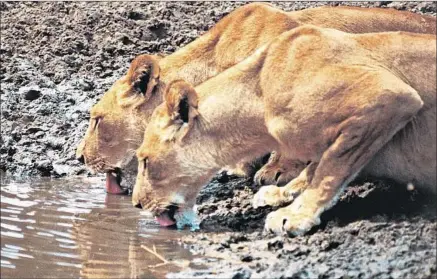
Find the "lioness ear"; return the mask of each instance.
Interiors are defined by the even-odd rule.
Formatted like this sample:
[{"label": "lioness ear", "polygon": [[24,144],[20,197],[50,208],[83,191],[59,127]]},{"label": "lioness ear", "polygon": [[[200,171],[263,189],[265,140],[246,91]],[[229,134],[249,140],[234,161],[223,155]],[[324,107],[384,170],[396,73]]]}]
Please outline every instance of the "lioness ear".
[{"label": "lioness ear", "polygon": [[188,83],[182,80],[177,80],[172,82],[168,85],[167,90],[164,96],[167,109],[169,115],[172,121],[183,123],[190,123],[190,121],[198,115],[197,106],[198,108],[198,97],[196,92],[194,88]]},{"label": "lioness ear", "polygon": [[152,95],[153,91],[155,87],[159,81],[160,69],[159,64],[157,58],[151,55],[138,55],[132,62],[127,75],[130,79],[131,85],[137,93],[142,94],[147,101]]}]

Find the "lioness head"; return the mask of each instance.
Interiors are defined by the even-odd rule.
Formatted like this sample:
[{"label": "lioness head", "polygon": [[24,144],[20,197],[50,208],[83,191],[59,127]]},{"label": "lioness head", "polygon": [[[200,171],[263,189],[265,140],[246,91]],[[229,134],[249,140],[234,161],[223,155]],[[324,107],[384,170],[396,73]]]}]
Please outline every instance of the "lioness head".
[{"label": "lioness head", "polygon": [[159,80],[160,72],[157,57],[148,55],[140,55],[134,59],[126,75],[121,78],[105,93],[101,99],[91,110],[89,127],[83,139],[77,149],[76,156],[95,172],[103,172],[107,174],[107,191],[111,193],[123,193],[120,187],[121,177],[121,169],[126,169],[128,165],[136,166],[136,161],[131,159],[135,156],[135,151],[141,143],[145,128],[154,109],[162,100],[160,90],[163,86]]},{"label": "lioness head", "polygon": [[173,217],[177,210],[183,210],[193,206],[200,187],[204,185],[219,168],[209,166],[206,162],[201,163],[202,158],[198,154],[196,139],[196,126],[201,125],[198,120],[199,116],[197,109],[198,103],[198,97],[192,86],[183,81],[174,81],[168,85],[167,90],[164,94],[164,103],[157,107],[154,112],[145,133],[143,143],[137,151],[138,163],[138,174],[132,197],[134,206],[139,206],[150,211],[154,214],[161,225],[172,225],[175,221]]}]

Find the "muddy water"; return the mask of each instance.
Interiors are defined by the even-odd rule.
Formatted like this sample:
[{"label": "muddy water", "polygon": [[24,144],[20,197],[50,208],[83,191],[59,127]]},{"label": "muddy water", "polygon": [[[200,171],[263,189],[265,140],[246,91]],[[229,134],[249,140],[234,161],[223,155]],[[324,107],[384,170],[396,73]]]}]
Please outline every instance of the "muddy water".
[{"label": "muddy water", "polygon": [[[192,259],[189,251],[178,245],[173,240],[188,232],[157,228],[159,227],[146,213],[132,207],[130,197],[105,195],[102,178],[71,178],[67,179],[35,179],[31,181],[19,182],[2,179],[1,188],[1,277],[38,278],[64,278],[68,277],[99,278],[113,277],[122,278],[164,277],[166,273],[178,270]],[[162,261],[144,249],[142,245],[152,248],[155,244],[157,253],[177,264],[159,265]]]}]

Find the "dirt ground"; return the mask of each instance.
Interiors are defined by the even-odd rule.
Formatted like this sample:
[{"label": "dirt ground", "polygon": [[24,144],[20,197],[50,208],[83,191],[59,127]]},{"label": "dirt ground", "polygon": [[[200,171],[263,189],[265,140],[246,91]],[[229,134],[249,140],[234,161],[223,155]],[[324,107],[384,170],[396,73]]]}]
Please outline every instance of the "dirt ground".
[{"label": "dirt ground", "polygon": [[232,179],[224,185],[216,180],[203,189],[198,199],[202,231],[179,240],[183,244],[187,245],[195,254],[205,257],[196,263],[205,265],[204,269],[188,269],[176,274],[169,274],[173,278],[436,278],[436,238],[437,228],[435,196],[430,197],[416,191],[410,191],[391,182],[373,181],[355,181],[345,192],[336,206],[322,215],[322,224],[305,236],[295,237],[277,237],[262,233],[265,216],[275,208],[252,209],[250,202],[257,189],[251,186],[251,182],[240,179]]},{"label": "dirt ground", "polygon": [[[143,53],[169,54],[200,36],[227,13],[248,2],[137,2],[86,3],[74,2],[35,3],[31,2],[1,2],[0,94],[1,106],[0,169],[13,176],[44,176],[89,175],[88,171],[74,159],[74,151],[88,124],[88,111],[110,85],[127,70],[130,61],[137,55]],[[435,197],[429,200],[426,195],[384,182],[357,182],[346,191],[338,205],[324,215],[322,225],[304,237],[282,238],[262,235],[264,216],[273,209],[254,210],[249,203],[256,190],[249,181],[219,175],[203,190],[198,199],[198,209],[202,222],[203,231],[179,240],[204,258],[205,270],[186,269],[181,273],[168,275],[173,277],[292,278],[423,278],[436,277],[436,236]],[[360,2],[347,4],[367,7],[374,6],[404,10],[436,16],[436,3],[428,2]],[[325,5],[327,2],[282,2],[273,4],[289,11]]]}]

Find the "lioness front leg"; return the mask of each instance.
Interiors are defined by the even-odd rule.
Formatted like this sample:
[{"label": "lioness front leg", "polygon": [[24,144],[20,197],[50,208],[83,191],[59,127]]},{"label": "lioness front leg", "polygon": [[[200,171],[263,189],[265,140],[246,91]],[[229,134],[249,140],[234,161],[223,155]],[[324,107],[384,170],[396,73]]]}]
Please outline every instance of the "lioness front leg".
[{"label": "lioness front leg", "polygon": [[290,205],[269,214],[266,219],[265,230],[279,234],[286,234],[301,235],[320,223],[320,215],[335,204],[341,192],[347,185],[382,147],[421,109],[423,103],[416,91],[405,85],[401,90],[386,88],[373,94],[368,91],[366,96],[369,102],[356,110],[337,126],[337,136],[324,153],[318,163],[312,163],[306,171],[306,190]]},{"label": "lioness front leg", "polygon": [[267,185],[271,184],[276,185],[284,185],[286,184],[299,175],[306,166],[306,163],[297,160],[289,159],[283,156],[277,152],[272,152],[268,161],[261,169],[256,172],[254,179],[255,185]]}]

